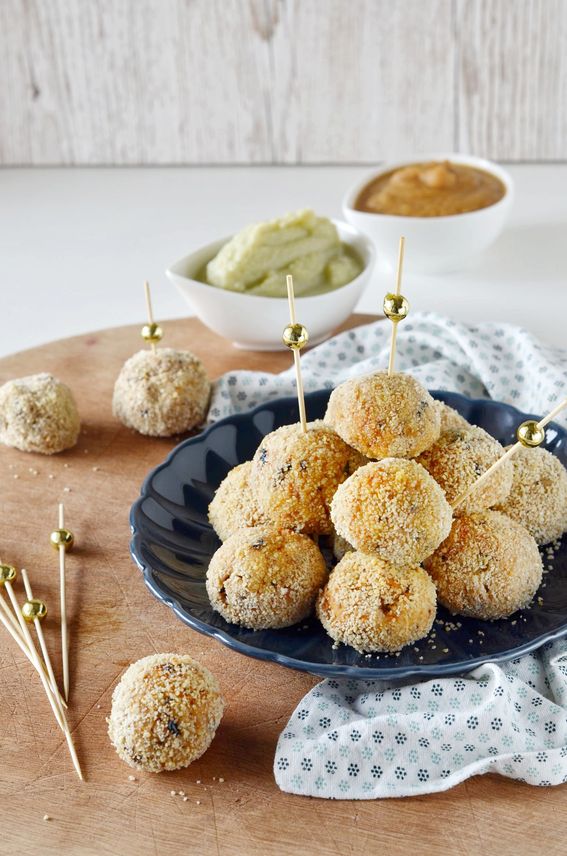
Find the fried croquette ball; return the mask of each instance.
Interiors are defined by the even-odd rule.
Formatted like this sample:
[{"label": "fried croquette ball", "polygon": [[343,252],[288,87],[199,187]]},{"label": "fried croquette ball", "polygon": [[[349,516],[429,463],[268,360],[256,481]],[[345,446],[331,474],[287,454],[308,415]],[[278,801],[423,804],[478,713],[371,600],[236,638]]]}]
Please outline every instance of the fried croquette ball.
[{"label": "fried croquette ball", "polygon": [[317,614],[324,628],[334,641],[347,644],[361,652],[382,652],[395,651],[426,636],[431,629],[436,612],[436,590],[427,573],[419,565],[395,566],[377,556],[356,552],[348,552],[331,573],[328,583],[321,591],[317,600]]},{"label": "fried croquette ball", "polygon": [[188,766],[208,749],[223,715],[224,703],[216,680],[210,671],[189,656],[181,654],[156,654],[142,658],[128,667],[113,692],[111,713],[108,722],[109,737],[120,758],[132,767],[145,772],[155,772],[176,770]]},{"label": "fried croquette ball", "polygon": [[254,456],[251,474],[251,480],[259,507],[274,526],[292,529],[308,534],[329,534],[333,531],[330,519],[330,504],[337,488],[365,459],[345,443],[331,427],[319,420],[308,424],[305,434],[299,424],[286,425],[265,436]]},{"label": "fried croquette ball", "polygon": [[252,465],[250,461],[234,467],[220,484],[210,505],[208,510],[210,522],[222,542],[239,529],[252,527],[266,523],[265,517],[260,510],[250,484],[250,476]]},{"label": "fried croquette ball", "polygon": [[440,436],[452,431],[465,431],[473,427],[458,411],[441,401],[436,400],[435,404],[440,414]]},{"label": "fried croquette ball", "polygon": [[23,451],[51,455],[76,446],[80,429],[80,420],[74,397],[69,387],[49,373],[42,373],[9,381],[0,387],[0,442]]},{"label": "fried croquette ball", "polygon": [[338,533],[357,549],[367,553],[376,553],[385,561],[400,565],[419,563],[433,552],[446,537],[451,529],[452,511],[441,488],[423,467],[415,461],[387,457],[379,462],[372,462],[358,469],[336,492],[331,509],[332,519]]},{"label": "fried croquette ball", "polygon": [[453,613],[487,620],[507,617],[529,604],[542,580],[542,562],[535,540],[524,527],[499,512],[485,511],[455,518],[450,534],[433,555],[425,561],[424,566],[436,584],[439,602]]},{"label": "fried croquette ball", "polygon": [[206,415],[211,386],[201,361],[189,351],[181,351],[168,348],[158,348],[155,352],[149,349],[139,351],[126,361],[115,383],[113,399],[113,413],[124,425],[148,436],[165,437],[189,431],[202,423]]},{"label": "fried croquette ball", "polygon": [[312,610],[317,593],[327,578],[327,568],[320,550],[309,537],[286,530],[278,530],[263,526],[240,530],[227,539],[213,556],[207,571],[206,586],[211,606],[228,621],[255,630],[287,627],[305,618]]},{"label": "fried croquette ball", "polygon": [[511,491],[505,500],[497,505],[495,509],[502,512],[525,527],[538,544],[546,544],[560,537],[567,529],[567,471],[559,459],[544,448],[520,448],[512,458],[513,475]]},{"label": "fried croquette ball", "polygon": [[325,419],[345,441],[367,457],[378,459],[389,457],[416,457],[438,439],[440,431],[440,414],[434,400],[426,389],[410,375],[399,373],[389,375],[384,371],[375,374],[348,380],[336,388],[331,394],[326,412]]},{"label": "fried croquette ball", "polygon": [[[458,497],[468,488],[494,463],[504,454],[504,448],[497,441],[481,428],[474,426],[467,429],[447,432],[431,447],[419,456],[418,460],[428,471],[443,489],[449,503],[453,504]],[[456,515],[483,510],[503,501],[509,494],[512,483],[513,468],[511,461],[506,461],[499,469],[454,510]]]}]

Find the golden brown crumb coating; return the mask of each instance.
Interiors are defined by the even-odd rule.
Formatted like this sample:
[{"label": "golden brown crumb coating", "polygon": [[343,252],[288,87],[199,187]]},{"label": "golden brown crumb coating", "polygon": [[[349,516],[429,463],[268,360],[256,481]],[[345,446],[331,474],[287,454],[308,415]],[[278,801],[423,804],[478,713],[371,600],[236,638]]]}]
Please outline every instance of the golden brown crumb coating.
[{"label": "golden brown crumb coating", "polygon": [[540,448],[521,448],[512,456],[513,478],[511,490],[507,498],[495,508],[522,524],[535,539],[538,544],[546,544],[560,537],[567,529],[567,470],[556,456],[546,450]]},{"label": "golden brown crumb coating", "polygon": [[208,509],[209,519],[219,538],[223,541],[239,529],[265,524],[266,520],[258,505],[250,484],[250,478],[252,463],[249,461],[234,467],[220,484]]},{"label": "golden brown crumb coating", "polygon": [[337,488],[365,459],[342,440],[331,427],[319,420],[308,424],[308,431],[303,433],[299,424],[286,425],[265,436],[254,457],[251,476],[251,480],[259,507],[274,526],[288,528],[308,534],[329,534],[333,531],[330,519],[330,504]]},{"label": "golden brown crumb coating", "polygon": [[455,518],[449,537],[424,564],[436,584],[439,602],[453,613],[484,619],[504,618],[529,604],[541,582],[542,564],[536,542],[524,527],[499,512],[486,511]]},{"label": "golden brown crumb coating", "polygon": [[361,652],[382,652],[395,651],[426,636],[432,626],[436,611],[436,596],[435,587],[425,571],[417,565],[395,566],[374,555],[357,552],[348,552],[331,573],[328,583],[320,593],[317,602],[317,614],[325,629],[335,642],[347,644]]},{"label": "golden brown crumb coating", "polygon": [[263,526],[240,530],[227,539],[213,556],[207,570],[206,585],[210,603],[227,621],[252,629],[283,628],[302,620],[312,611],[316,595],[327,578],[327,568],[321,552],[309,537],[286,530],[278,530]]},{"label": "golden brown crumb coating", "polygon": [[440,431],[440,413],[428,391],[409,374],[395,373],[390,376],[385,372],[379,372],[372,375],[346,380],[331,393],[325,419],[345,441],[367,457],[378,459],[386,457],[416,457],[438,439]]},{"label": "golden brown crumb coating", "polygon": [[[497,441],[481,428],[474,426],[463,431],[459,430],[446,432],[438,441],[421,455],[418,460],[441,486],[450,505],[503,455],[505,450]],[[506,461],[495,473],[455,509],[455,514],[471,513],[483,510],[503,501],[509,494],[512,483],[513,468],[511,461]]]},{"label": "golden brown crumb coating", "polygon": [[42,373],[9,381],[0,388],[0,442],[24,451],[51,455],[72,447],[77,443],[80,427],[80,420],[75,400],[69,387],[50,374]]},{"label": "golden brown crumb coating", "polygon": [[441,436],[448,432],[455,431],[465,431],[473,427],[458,411],[441,401],[436,400],[435,404],[440,414],[440,434]]},{"label": "golden brown crumb coating", "polygon": [[147,436],[165,437],[189,431],[202,423],[206,415],[211,386],[201,361],[189,351],[181,351],[168,348],[157,348],[155,352],[149,349],[139,351],[126,361],[115,383],[113,399],[113,413],[125,425]]},{"label": "golden brown crumb coating", "polygon": [[358,550],[379,555],[383,560],[401,565],[419,563],[434,551],[451,529],[452,511],[441,488],[421,465],[414,461],[395,458],[388,458],[362,466],[338,489],[332,503],[332,519],[338,533]]},{"label": "golden brown crumb coating", "polygon": [[128,667],[114,690],[108,728],[110,739],[121,759],[136,769],[148,772],[170,771],[186,767],[203,754],[211,743],[223,714],[224,704],[216,679],[209,670],[187,655],[179,654],[156,654],[142,658]]}]

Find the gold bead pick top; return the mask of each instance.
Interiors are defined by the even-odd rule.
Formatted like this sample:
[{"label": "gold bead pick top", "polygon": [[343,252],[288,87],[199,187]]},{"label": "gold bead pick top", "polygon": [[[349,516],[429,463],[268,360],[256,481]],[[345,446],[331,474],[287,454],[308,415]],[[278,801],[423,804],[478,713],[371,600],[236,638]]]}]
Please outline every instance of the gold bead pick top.
[{"label": "gold bead pick top", "polygon": [[163,337],[163,329],[154,319],[151,299],[151,295],[149,283],[145,280],[144,284],[146,305],[148,319],[148,323],[143,326],[141,332],[142,337],[151,347],[155,353],[157,343],[159,343]]},{"label": "gold bead pick top", "polygon": [[303,433],[307,433],[307,425],[305,404],[300,362],[300,350],[308,343],[309,337],[307,329],[296,321],[293,279],[292,275],[287,275],[286,280],[288,299],[290,318],[290,322],[285,328],[282,335],[282,339],[285,345],[293,352],[296,377],[297,394],[300,416],[300,422]]},{"label": "gold bead pick top", "polygon": [[521,448],[534,448],[542,444],[545,439],[545,426],[555,418],[561,411],[567,407],[567,397],[547,415],[539,421],[533,420],[527,420],[520,425],[516,432],[517,442],[512,446],[453,502],[453,510],[460,505],[492,475],[497,470]]},{"label": "gold bead pick top", "polygon": [[398,324],[407,317],[409,310],[409,303],[405,297],[400,293],[403,268],[403,264],[405,248],[405,237],[400,236],[396,279],[396,289],[394,293],[388,292],[384,298],[383,307],[384,314],[392,323],[392,329],[388,370],[388,376],[392,375],[394,368],[396,350],[397,330]]}]

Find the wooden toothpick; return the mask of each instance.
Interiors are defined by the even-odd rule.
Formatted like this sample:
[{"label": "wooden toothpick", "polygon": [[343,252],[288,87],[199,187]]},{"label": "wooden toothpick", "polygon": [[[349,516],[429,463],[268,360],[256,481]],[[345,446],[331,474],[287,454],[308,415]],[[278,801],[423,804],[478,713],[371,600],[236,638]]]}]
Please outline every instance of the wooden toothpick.
[{"label": "wooden toothpick", "polygon": [[59,503],[59,528],[53,531],[50,536],[50,541],[53,547],[58,550],[59,556],[60,611],[61,629],[61,640],[63,675],[64,698],[68,702],[69,694],[69,646],[66,601],[66,573],[65,560],[66,552],[71,549],[74,543],[74,535],[65,527],[64,508],[63,503]]},{"label": "wooden toothpick", "polygon": [[522,447],[538,447],[545,439],[545,426],[555,418],[561,411],[567,407],[567,397],[546,416],[540,420],[528,420],[520,425],[517,430],[518,441],[512,446],[453,502],[453,510],[460,505],[496,471]]},{"label": "wooden toothpick", "polygon": [[305,403],[300,361],[300,350],[307,344],[309,336],[305,327],[296,321],[293,279],[292,275],[287,275],[286,279],[290,319],[290,324],[285,327],[283,334],[283,343],[293,351],[298,401],[300,417],[300,422],[303,433],[307,433],[307,424]]},{"label": "wooden toothpick", "polygon": [[405,247],[405,237],[400,237],[396,278],[396,287],[394,293],[388,293],[384,300],[384,313],[392,323],[392,328],[389,360],[388,369],[388,375],[391,376],[394,370],[397,336],[397,330],[399,322],[407,316],[409,309],[409,305],[406,299],[401,293],[401,284],[402,278]]},{"label": "wooden toothpick", "polygon": [[163,331],[160,325],[155,322],[153,313],[150,288],[149,284],[146,280],[144,284],[146,307],[148,320],[147,324],[143,326],[141,333],[143,339],[150,344],[152,351],[156,352],[156,346],[163,337]]},{"label": "wooden toothpick", "polygon": [[[46,644],[41,623],[46,614],[46,611],[42,612],[38,610],[36,614],[32,618],[40,646],[42,656],[53,692],[57,694],[60,702],[64,704],[61,694],[59,690],[52,665],[51,659]],[[34,603],[33,594],[26,569],[22,568],[20,573],[22,578],[28,604]]]}]

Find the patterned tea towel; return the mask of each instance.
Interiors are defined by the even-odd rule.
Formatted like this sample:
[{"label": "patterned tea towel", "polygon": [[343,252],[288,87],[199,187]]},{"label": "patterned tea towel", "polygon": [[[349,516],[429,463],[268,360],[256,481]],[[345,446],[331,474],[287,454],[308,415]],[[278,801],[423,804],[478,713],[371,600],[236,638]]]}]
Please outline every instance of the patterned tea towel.
[{"label": "patterned tea towel", "polygon": [[[413,795],[448,789],[472,775],[492,771],[536,785],[553,785],[567,782],[567,642],[559,641],[503,665],[487,664],[461,677],[439,678],[412,684],[404,681],[324,680],[300,702],[279,740],[274,763],[276,782],[283,791],[316,797],[362,799]],[[544,346],[525,330],[510,325],[493,323],[471,326],[428,313],[416,313],[399,327],[396,368],[411,373],[427,387],[456,391],[471,397],[491,397],[513,404],[521,410],[538,414],[549,412],[567,393],[567,351]],[[345,379],[387,367],[391,326],[376,321],[335,337],[302,356],[302,372],[306,391],[335,386]],[[251,408],[264,401],[296,393],[293,369],[278,375],[240,371],[224,375],[215,386],[209,417],[213,420]],[[567,426],[564,412],[557,420]]]}]

